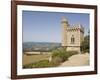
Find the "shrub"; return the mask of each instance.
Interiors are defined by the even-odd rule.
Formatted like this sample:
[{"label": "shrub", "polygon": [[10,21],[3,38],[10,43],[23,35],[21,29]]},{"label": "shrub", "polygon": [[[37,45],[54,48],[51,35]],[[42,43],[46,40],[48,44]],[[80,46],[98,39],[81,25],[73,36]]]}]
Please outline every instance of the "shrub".
[{"label": "shrub", "polygon": [[52,59],[51,63],[55,66],[59,65],[62,61],[62,58],[58,57],[56,57]]},{"label": "shrub", "polygon": [[54,59],[56,57],[61,58],[61,60],[62,62],[66,60],[67,60],[68,57],[66,55],[67,51],[66,53],[66,49],[62,48],[58,49],[56,49],[52,51],[52,58]]},{"label": "shrub", "polygon": [[[61,49],[56,49],[52,51],[52,58],[54,59],[51,59],[56,61],[53,61],[58,63],[59,62],[63,62],[67,60],[69,60],[67,59],[73,55],[78,54],[78,52],[76,51],[66,51],[66,49],[64,48],[59,48]],[[56,58],[58,59],[55,59]]]},{"label": "shrub", "polygon": [[66,55],[68,58],[72,56],[73,55],[78,54],[78,52],[76,51],[67,51],[67,54]]}]

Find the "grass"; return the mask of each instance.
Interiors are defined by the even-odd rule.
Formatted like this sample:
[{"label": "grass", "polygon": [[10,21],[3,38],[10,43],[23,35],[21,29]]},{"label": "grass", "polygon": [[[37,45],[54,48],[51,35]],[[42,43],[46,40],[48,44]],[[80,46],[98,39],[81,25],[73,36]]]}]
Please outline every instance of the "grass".
[{"label": "grass", "polygon": [[54,67],[58,66],[63,62],[67,60],[69,60],[67,59],[73,55],[78,54],[78,52],[76,51],[67,51],[63,49],[57,50],[59,49],[55,50],[52,52],[52,59],[49,63],[49,60],[50,54],[36,54],[28,55],[24,54],[23,57],[23,68],[41,68],[50,67]]},{"label": "grass", "polygon": [[49,54],[41,54],[29,55],[24,54],[23,57],[23,61],[22,59],[23,63],[22,61],[23,65],[24,65],[37,62],[43,60],[48,60],[50,56]]},{"label": "grass", "polygon": [[51,62],[50,62],[47,60],[42,60],[37,62],[29,64],[23,66],[23,68],[39,68],[52,67],[57,66],[57,64],[55,64]]}]

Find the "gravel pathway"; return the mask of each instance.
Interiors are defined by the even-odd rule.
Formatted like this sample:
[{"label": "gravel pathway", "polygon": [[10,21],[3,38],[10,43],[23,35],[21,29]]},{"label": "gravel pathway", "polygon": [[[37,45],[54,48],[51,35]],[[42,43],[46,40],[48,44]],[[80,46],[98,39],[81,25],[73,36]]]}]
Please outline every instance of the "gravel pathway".
[{"label": "gravel pathway", "polygon": [[68,66],[84,66],[89,65],[89,54],[87,53],[83,54],[79,54],[71,56],[68,60],[69,61],[66,61],[60,65],[61,67]]}]

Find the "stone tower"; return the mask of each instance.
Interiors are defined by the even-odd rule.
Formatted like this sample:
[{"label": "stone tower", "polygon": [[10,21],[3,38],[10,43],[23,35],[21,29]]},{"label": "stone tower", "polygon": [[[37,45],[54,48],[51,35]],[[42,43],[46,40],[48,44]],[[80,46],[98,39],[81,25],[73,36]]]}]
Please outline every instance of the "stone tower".
[{"label": "stone tower", "polygon": [[68,26],[68,22],[66,18],[64,17],[62,17],[61,26],[62,24],[62,46],[65,46],[63,47],[67,46],[67,31],[66,33]]},{"label": "stone tower", "polygon": [[67,48],[65,49],[68,51],[78,51],[80,53],[81,42],[84,40],[84,29],[81,24],[71,25],[70,23],[70,26],[67,19],[63,17],[61,21],[62,27],[62,46]]}]

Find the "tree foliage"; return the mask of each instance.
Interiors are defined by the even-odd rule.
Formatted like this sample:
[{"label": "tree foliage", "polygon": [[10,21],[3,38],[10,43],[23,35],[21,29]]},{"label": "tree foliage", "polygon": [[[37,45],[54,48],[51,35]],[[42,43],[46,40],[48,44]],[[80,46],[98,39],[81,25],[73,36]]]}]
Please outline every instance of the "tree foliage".
[{"label": "tree foliage", "polygon": [[84,40],[81,44],[81,50],[83,53],[88,52],[89,54],[90,42],[90,36],[88,35],[87,34],[84,38]]}]

